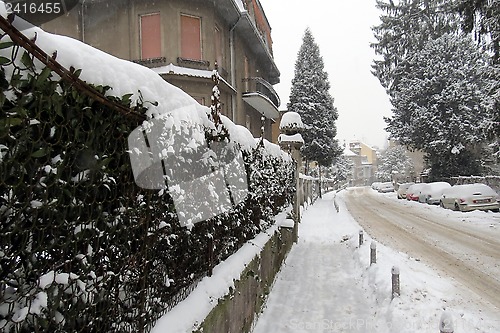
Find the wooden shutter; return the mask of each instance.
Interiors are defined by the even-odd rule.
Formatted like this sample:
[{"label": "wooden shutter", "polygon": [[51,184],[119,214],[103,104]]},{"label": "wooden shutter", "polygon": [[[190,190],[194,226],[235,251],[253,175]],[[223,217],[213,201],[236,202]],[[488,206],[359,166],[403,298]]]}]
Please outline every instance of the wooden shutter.
[{"label": "wooden shutter", "polygon": [[198,17],[183,15],[181,15],[181,57],[183,58],[195,60],[202,60],[201,49],[201,19]]},{"label": "wooden shutter", "polygon": [[154,14],[142,15],[140,18],[141,52],[141,59],[145,59],[156,58],[161,57],[161,37],[160,20],[160,16],[159,12]]}]

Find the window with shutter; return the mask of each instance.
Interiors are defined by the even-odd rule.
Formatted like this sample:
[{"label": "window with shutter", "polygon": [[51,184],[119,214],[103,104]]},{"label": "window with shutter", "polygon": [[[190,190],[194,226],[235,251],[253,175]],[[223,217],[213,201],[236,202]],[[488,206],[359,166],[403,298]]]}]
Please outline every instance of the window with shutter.
[{"label": "window with shutter", "polygon": [[140,39],[141,49],[141,59],[148,59],[161,57],[161,40],[160,17],[160,13],[153,13],[155,14],[140,15]]},{"label": "window with shutter", "polygon": [[193,16],[181,15],[181,57],[187,59],[198,60],[202,60],[201,39],[201,18]]}]

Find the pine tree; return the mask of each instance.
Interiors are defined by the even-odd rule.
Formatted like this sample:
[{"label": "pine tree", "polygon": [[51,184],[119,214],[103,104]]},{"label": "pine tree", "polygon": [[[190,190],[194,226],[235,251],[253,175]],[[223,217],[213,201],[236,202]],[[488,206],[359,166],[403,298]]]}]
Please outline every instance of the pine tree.
[{"label": "pine tree", "polygon": [[474,32],[474,38],[485,45],[486,49],[492,53],[492,57],[493,63],[500,65],[500,0],[457,0],[455,8],[460,14],[462,21],[462,30],[468,33]]},{"label": "pine tree", "polygon": [[306,128],[302,134],[305,142],[302,148],[302,153],[306,161],[317,161],[320,166],[327,166],[331,165],[334,158],[340,155],[341,150],[335,137],[337,133],[335,121],[338,119],[338,113],[333,104],[333,99],[329,92],[330,86],[328,79],[328,74],[324,70],[324,64],[318,46],[315,42],[309,27],[305,32],[302,45],[299,51],[295,66],[295,75],[292,81],[292,85],[288,110],[299,113]]},{"label": "pine tree", "polygon": [[452,8],[449,0],[435,0],[431,1],[413,0],[377,0],[376,6],[382,13],[380,17],[381,22],[378,26],[371,28],[377,41],[370,45],[381,58],[375,60],[372,66],[374,75],[379,79],[381,84],[390,94],[393,88],[406,73],[404,64],[407,57],[423,48],[426,42],[437,38],[444,34],[458,31],[458,16]]}]

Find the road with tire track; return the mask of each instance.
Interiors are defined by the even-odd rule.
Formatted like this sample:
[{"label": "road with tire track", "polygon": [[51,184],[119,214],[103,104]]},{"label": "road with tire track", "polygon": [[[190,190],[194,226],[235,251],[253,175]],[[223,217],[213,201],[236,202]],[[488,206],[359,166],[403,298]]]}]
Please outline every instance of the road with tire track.
[{"label": "road with tire track", "polygon": [[396,199],[395,194],[391,195],[380,194],[367,187],[360,188],[348,188],[345,197],[347,207],[351,214],[368,234],[378,242],[402,252],[432,267],[441,274],[452,278],[460,285],[494,306],[500,311],[500,213],[488,213],[483,219],[483,223],[470,223],[470,213],[454,212],[440,208]]}]

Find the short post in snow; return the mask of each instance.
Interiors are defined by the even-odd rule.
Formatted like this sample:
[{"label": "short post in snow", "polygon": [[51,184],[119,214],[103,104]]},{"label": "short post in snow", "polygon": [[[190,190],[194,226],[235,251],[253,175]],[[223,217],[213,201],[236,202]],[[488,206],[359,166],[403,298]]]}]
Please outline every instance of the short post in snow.
[{"label": "short post in snow", "polygon": [[400,281],[399,274],[400,272],[398,267],[397,266],[393,266],[391,271],[392,275],[392,299],[395,297],[400,296]]},{"label": "short post in snow", "polygon": [[376,243],[374,242],[373,241],[370,245],[370,265],[375,264],[376,262]]},{"label": "short post in snow", "polygon": [[363,241],[363,237],[364,235],[363,230],[360,230],[359,233],[359,247],[361,247],[363,243],[364,239]]},{"label": "short post in snow", "polygon": [[440,333],[454,333],[453,319],[450,313],[445,311],[441,316],[439,327],[440,327]]}]

